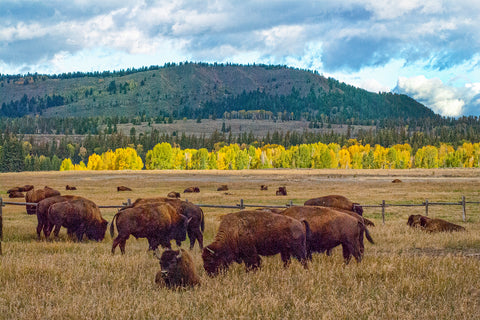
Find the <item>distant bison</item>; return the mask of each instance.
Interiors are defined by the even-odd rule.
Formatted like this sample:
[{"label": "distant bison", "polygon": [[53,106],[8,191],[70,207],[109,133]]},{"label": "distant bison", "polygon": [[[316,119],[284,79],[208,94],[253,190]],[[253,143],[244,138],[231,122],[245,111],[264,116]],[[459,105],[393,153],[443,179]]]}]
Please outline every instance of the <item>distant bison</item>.
[{"label": "distant bison", "polygon": [[268,190],[268,186],[266,185],[261,185],[260,188],[261,191],[265,191]]},{"label": "distant bison", "polygon": [[361,217],[356,218],[332,208],[312,206],[295,206],[287,209],[282,214],[300,220],[305,219],[308,223],[311,230],[311,235],[307,240],[307,256],[311,259],[312,252],[327,252],[328,255],[332,249],[338,245],[342,245],[343,257],[346,264],[348,264],[352,255],[359,263],[362,259],[364,248],[363,239],[364,233],[372,244],[373,240],[370,236],[365,226]]},{"label": "distant bison", "polygon": [[7,193],[18,192],[27,192],[35,188],[34,187],[33,185],[25,185],[20,187],[15,187],[8,190]]},{"label": "distant bison", "polygon": [[186,240],[186,233],[189,220],[183,215],[178,214],[176,210],[170,205],[166,203],[155,203],[151,204],[144,204],[137,206],[131,206],[121,210],[113,217],[110,229],[111,236],[114,237],[114,229],[115,221],[118,232],[118,236],[113,241],[111,252],[114,254],[116,248],[119,244],[122,255],[125,253],[125,247],[126,241],[131,234],[136,238],[147,238],[149,245],[149,250],[157,251],[159,245],[170,250],[171,246],[170,241],[173,239],[180,242]]},{"label": "distant bison", "polygon": [[38,202],[36,207],[37,223],[37,237],[39,241],[41,238],[42,229],[46,238],[48,237],[50,230],[49,232],[48,210],[50,206],[54,204],[59,202],[70,201],[80,199],[85,199],[79,196],[67,195],[62,196],[58,195],[56,196],[48,197]]},{"label": "distant bison", "polygon": [[463,231],[467,230],[464,227],[451,223],[442,219],[434,218],[433,219],[426,216],[418,215],[410,215],[406,224],[412,227],[417,227],[425,231],[430,232],[442,232]]},{"label": "distant bison", "polygon": [[[198,206],[190,202],[183,201],[179,199],[174,199],[162,197],[156,198],[140,198],[135,201],[131,206],[138,206],[143,204],[152,203],[167,203],[171,205],[176,209],[177,213],[185,216],[190,219],[191,219],[188,225],[187,231],[190,241],[190,249],[193,249],[195,243],[197,240],[201,250],[203,247],[203,232],[205,228],[205,223],[203,210]],[[177,245],[181,246],[180,245],[181,243],[177,241]]]},{"label": "distant bison", "polygon": [[9,198],[24,198],[25,196],[22,192],[18,191],[13,191],[9,193]]},{"label": "distant bison", "polygon": [[363,215],[363,208],[359,203],[354,203],[348,199],[344,196],[338,195],[329,195],[321,197],[315,198],[308,200],[303,204],[306,206],[317,206],[332,207],[347,210],[353,211],[359,214],[359,215]]},{"label": "distant bison", "polygon": [[168,193],[167,197],[172,198],[180,198],[180,194],[181,193],[177,192],[171,191],[173,192]]},{"label": "distant bison", "polygon": [[66,190],[76,190],[78,189],[74,186],[66,185]]},{"label": "distant bison", "polygon": [[277,191],[276,190],[276,195],[279,196],[286,196],[287,194],[287,192],[286,187],[279,187]]},{"label": "distant bison", "polygon": [[185,193],[199,193],[200,191],[201,190],[197,187],[189,187],[185,189],[184,192]]},{"label": "distant bison", "polygon": [[[27,203],[38,203],[43,199],[55,196],[59,196],[60,192],[47,186],[46,186],[42,189],[32,189],[28,191],[25,195],[25,199]],[[26,208],[27,214],[32,215],[36,214],[36,206],[34,205],[26,205]]]},{"label": "distant bison", "polygon": [[291,256],[297,258],[307,269],[306,248],[306,241],[309,230],[308,222],[301,222],[292,218],[270,212],[255,211],[243,211],[231,213],[223,217],[213,243],[205,247],[202,252],[204,268],[210,276],[215,276],[219,271],[227,269],[232,262],[245,263],[246,271],[256,269],[261,266],[261,256],[270,256],[280,253],[284,266],[288,266]]},{"label": "distant bison", "polygon": [[169,288],[183,287],[200,285],[200,279],[198,275],[191,255],[183,249],[177,250],[167,250],[162,253],[161,257],[159,257],[161,269],[156,275],[155,282],[160,285],[164,285]]},{"label": "distant bison", "polygon": [[395,179],[391,181],[393,182],[391,183],[400,183],[403,181],[399,179]]},{"label": "distant bison", "polygon": [[216,189],[218,190],[216,191],[228,191],[229,189],[227,185],[222,185]]},{"label": "distant bison", "polygon": [[132,189],[128,187],[124,186],[117,186],[117,190],[118,192],[123,191],[132,191]]},{"label": "distant bison", "polygon": [[47,231],[45,235],[48,240],[48,238],[50,233],[53,228],[54,235],[57,239],[61,226],[67,228],[67,233],[70,235],[76,234],[77,241],[82,241],[84,233],[89,240],[102,241],[104,238],[108,223],[101,215],[98,206],[93,202],[84,198],[74,200],[54,203],[50,206],[47,213],[48,225]]}]

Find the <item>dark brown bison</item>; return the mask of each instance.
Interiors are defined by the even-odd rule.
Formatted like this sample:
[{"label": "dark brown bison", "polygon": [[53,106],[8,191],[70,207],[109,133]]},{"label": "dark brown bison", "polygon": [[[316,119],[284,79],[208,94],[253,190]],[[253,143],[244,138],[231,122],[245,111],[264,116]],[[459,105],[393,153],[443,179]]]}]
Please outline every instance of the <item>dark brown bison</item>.
[{"label": "dark brown bison", "polygon": [[123,191],[132,191],[132,189],[128,187],[124,186],[117,186],[117,190],[118,192]]},{"label": "dark brown bison", "polygon": [[261,256],[270,256],[280,253],[284,266],[288,266],[291,256],[297,258],[307,269],[306,248],[306,239],[309,232],[308,222],[301,222],[292,218],[270,212],[262,212],[253,210],[230,213],[223,217],[213,243],[205,247],[202,252],[204,268],[210,276],[215,276],[219,271],[227,269],[232,262],[245,263],[246,270],[255,270],[261,266]]},{"label": "dark brown bison", "polygon": [[45,234],[47,240],[54,226],[54,235],[57,239],[61,226],[67,228],[67,233],[70,235],[76,234],[76,241],[82,241],[85,234],[89,240],[102,241],[104,238],[108,223],[101,215],[98,206],[93,202],[87,199],[82,198],[82,199],[54,203],[49,207],[47,215],[48,223],[47,231]]},{"label": "dark brown bison", "polygon": [[265,191],[268,190],[268,186],[266,185],[261,185],[260,188],[261,191]]},{"label": "dark brown bison", "polygon": [[451,223],[442,219],[434,218],[433,219],[426,216],[418,215],[410,215],[406,224],[412,227],[417,227],[428,232],[442,232],[463,231],[467,230],[464,227]]},{"label": "dark brown bison", "polygon": [[[47,186],[46,186],[42,189],[33,189],[28,191],[25,195],[25,199],[27,203],[38,203],[44,199],[47,198],[54,196],[59,196],[60,192]],[[34,205],[26,205],[26,208],[27,214],[32,215],[36,214],[36,206]]]},{"label": "dark brown bison", "polygon": [[119,244],[122,255],[125,253],[125,247],[126,241],[131,234],[136,238],[147,238],[149,245],[149,250],[157,251],[159,245],[165,248],[171,249],[170,241],[173,239],[180,242],[185,240],[189,219],[183,215],[178,214],[174,207],[166,203],[151,203],[133,206],[120,210],[113,218],[110,228],[110,235],[114,238],[114,229],[115,221],[118,232],[118,236],[113,241],[111,252],[114,254],[116,248]]},{"label": "dark brown bison", "polygon": [[287,192],[286,187],[279,187],[277,191],[276,190],[276,195],[279,196],[286,196],[287,194]]},{"label": "dark brown bison", "polygon": [[228,185],[222,185],[216,189],[218,190],[216,191],[227,191],[229,190]]},{"label": "dark brown bison", "polygon": [[50,230],[49,229],[48,214],[48,210],[51,205],[55,203],[80,199],[85,199],[79,196],[67,195],[62,196],[58,195],[56,196],[48,197],[38,202],[36,207],[37,223],[37,237],[39,241],[41,239],[41,235],[42,229],[45,236],[49,235]]},{"label": "dark brown bison", "polygon": [[363,238],[365,233],[368,240],[373,244],[373,240],[370,236],[361,217],[355,217],[339,211],[333,208],[312,206],[295,206],[287,209],[282,214],[299,220],[303,219],[307,221],[311,230],[311,234],[307,241],[307,254],[310,259],[312,252],[327,252],[328,255],[332,249],[338,245],[342,245],[343,255],[345,263],[348,264],[352,255],[360,263],[364,252],[364,247]]},{"label": "dark brown bison", "polygon": [[158,285],[165,286],[169,288],[184,287],[188,286],[192,287],[200,285],[200,279],[198,275],[191,255],[183,249],[177,250],[168,250],[164,251],[159,259],[161,270],[156,274],[155,281]]},{"label": "dark brown bison", "polygon": [[199,187],[189,187],[185,189],[184,192],[185,193],[199,193],[200,191]]},{"label": "dark brown bison", "polygon": [[[162,197],[156,198],[140,198],[135,201],[131,206],[136,206],[148,203],[160,203],[165,202],[173,206],[177,211],[177,213],[185,216],[190,219],[191,219],[188,225],[187,231],[190,241],[190,249],[194,249],[193,248],[197,240],[201,250],[203,247],[203,232],[205,228],[205,223],[203,210],[198,206],[190,202],[183,201],[179,199],[174,199]],[[181,243],[177,241],[177,245],[180,247]]]},{"label": "dark brown bison", "polygon": [[353,211],[359,214],[359,215],[363,215],[363,209],[360,204],[351,202],[350,200],[343,196],[339,195],[329,195],[320,197],[307,200],[304,204],[306,206],[317,206],[332,207],[346,210]]},{"label": "dark brown bison", "polygon": [[167,197],[170,198],[180,198],[180,194],[181,193],[177,192],[171,191],[173,192],[168,193]]},{"label": "dark brown bison", "polygon": [[16,191],[11,191],[13,192],[9,192],[9,198],[23,198],[26,196],[22,193],[24,192]]},{"label": "dark brown bison", "polygon": [[74,186],[66,185],[66,190],[76,190],[78,189]]},{"label": "dark brown bison", "polygon": [[27,192],[33,189],[35,187],[32,185],[23,185],[25,186],[16,187],[12,188],[7,191],[7,193],[18,192]]},{"label": "dark brown bison", "polygon": [[399,179],[395,179],[391,181],[393,182],[391,183],[400,183],[403,181]]}]

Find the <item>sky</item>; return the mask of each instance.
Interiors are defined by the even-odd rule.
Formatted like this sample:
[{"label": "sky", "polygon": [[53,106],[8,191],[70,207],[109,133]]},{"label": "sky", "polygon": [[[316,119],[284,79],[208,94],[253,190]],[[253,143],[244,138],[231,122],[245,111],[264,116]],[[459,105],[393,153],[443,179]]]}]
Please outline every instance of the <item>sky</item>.
[{"label": "sky", "polygon": [[168,0],[139,0],[0,0],[0,74],[24,74],[28,73],[51,74],[80,71],[85,72],[127,69],[176,62],[192,62],[283,65],[316,71],[325,76],[374,92],[391,92],[407,94],[443,116],[480,115],[480,0],[344,0],[340,1],[324,0],[315,1],[287,0]]}]

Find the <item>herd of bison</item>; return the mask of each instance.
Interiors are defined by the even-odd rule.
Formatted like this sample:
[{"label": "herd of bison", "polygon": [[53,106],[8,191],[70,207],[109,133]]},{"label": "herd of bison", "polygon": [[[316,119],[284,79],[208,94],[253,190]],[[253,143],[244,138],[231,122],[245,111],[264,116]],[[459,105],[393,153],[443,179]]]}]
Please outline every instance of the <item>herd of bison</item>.
[{"label": "herd of bison", "polygon": [[[285,267],[289,264],[291,257],[297,258],[306,269],[313,253],[325,253],[329,255],[336,246],[341,245],[345,264],[350,262],[352,255],[359,263],[364,253],[364,237],[373,244],[373,240],[368,229],[375,223],[363,217],[363,209],[361,205],[353,202],[341,195],[330,195],[307,200],[303,206],[292,206],[286,209],[269,209],[245,210],[228,214],[222,218],[216,235],[212,243],[204,247],[203,234],[205,227],[204,213],[200,207],[190,202],[179,200],[180,194],[172,191],[167,197],[149,198],[141,198],[119,210],[112,219],[109,230],[113,240],[111,251],[114,255],[116,247],[124,254],[127,239],[132,235],[136,238],[144,238],[148,240],[149,248],[160,261],[161,270],[156,275],[155,282],[166,287],[191,286],[199,285],[200,281],[191,255],[184,249],[172,250],[170,241],[174,239],[179,248],[188,233],[191,250],[197,241],[202,252],[203,266],[207,274],[212,277],[225,270],[232,262],[244,263],[246,270],[255,270],[261,266],[261,256],[271,256],[279,253]],[[82,241],[84,237],[97,241],[103,241],[109,223],[101,215],[99,208],[94,202],[83,197],[72,195],[61,195],[59,191],[48,187],[37,189],[30,185],[8,189],[9,195],[25,192],[26,210],[28,214],[37,216],[38,225],[36,230],[39,241],[43,230],[44,237],[48,240],[52,231],[56,239],[62,226],[66,228],[68,235],[77,241]],[[429,232],[450,231],[462,231],[464,228],[441,219],[433,219],[420,215],[411,215],[406,224]],[[286,188],[280,187],[275,194],[286,195]],[[200,192],[196,186],[185,190],[184,192]],[[227,185],[223,185],[217,190],[222,191],[228,190]],[[166,250],[160,255],[158,248],[159,245]],[[129,188],[120,186],[117,191],[125,191]],[[75,188],[67,185],[66,190],[75,190]],[[262,185],[260,190],[266,190],[266,186]],[[115,238],[115,226],[118,232]]]}]

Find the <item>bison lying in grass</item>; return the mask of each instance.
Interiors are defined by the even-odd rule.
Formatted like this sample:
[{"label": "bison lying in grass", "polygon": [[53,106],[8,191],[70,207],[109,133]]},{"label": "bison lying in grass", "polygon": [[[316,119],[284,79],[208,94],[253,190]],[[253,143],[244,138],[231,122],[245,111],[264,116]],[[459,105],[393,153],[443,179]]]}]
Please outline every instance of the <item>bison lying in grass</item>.
[{"label": "bison lying in grass", "polygon": [[205,270],[211,276],[217,275],[219,271],[226,270],[232,262],[245,263],[246,270],[255,270],[261,266],[261,256],[270,256],[280,253],[284,266],[288,266],[291,256],[297,258],[307,269],[306,248],[306,240],[309,229],[307,222],[298,220],[271,212],[253,211],[243,211],[231,213],[223,217],[213,243],[203,249],[202,256]]},{"label": "bison lying in grass", "polygon": [[467,230],[464,227],[451,223],[442,219],[433,218],[433,219],[426,216],[418,215],[410,215],[408,219],[407,224],[411,227],[416,227],[428,232],[442,232],[463,231]]},{"label": "bison lying in grass", "polygon": [[162,253],[161,257],[158,256],[161,269],[156,275],[155,279],[155,283],[162,286],[164,285],[169,288],[183,287],[200,285],[200,279],[198,275],[192,258],[188,252],[183,249],[177,250],[167,250]]}]

